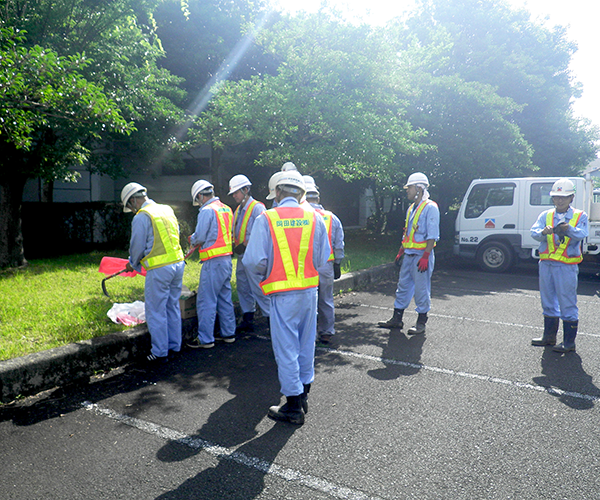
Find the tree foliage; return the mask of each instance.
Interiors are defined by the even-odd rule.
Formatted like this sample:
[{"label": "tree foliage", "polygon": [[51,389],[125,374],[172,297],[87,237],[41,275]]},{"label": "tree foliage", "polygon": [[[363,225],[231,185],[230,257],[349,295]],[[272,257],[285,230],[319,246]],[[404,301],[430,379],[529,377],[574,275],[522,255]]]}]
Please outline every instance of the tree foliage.
[{"label": "tree foliage", "polygon": [[511,98],[517,105],[508,118],[519,128],[523,137],[532,147],[532,163],[541,175],[575,175],[595,157],[597,132],[586,120],[577,120],[573,117],[572,102],[580,96],[580,87],[568,67],[576,48],[576,44],[568,39],[566,29],[560,26],[552,28],[532,21],[529,12],[512,8],[503,0],[422,0],[419,12],[408,22],[408,28],[422,45],[430,45],[442,29],[452,42],[442,64],[438,64],[438,71],[445,75],[457,75],[466,81],[490,85],[500,97]]},{"label": "tree foliage", "polygon": [[182,112],[173,102],[184,95],[177,86],[179,80],[157,65],[156,60],[164,54],[152,26],[151,9],[157,5],[155,1],[119,0],[108,2],[31,0],[20,2],[8,1],[0,2],[2,17],[2,69],[3,83],[0,116],[5,119],[0,140],[2,176],[0,182],[0,223],[12,237],[0,240],[0,266],[19,265],[25,261],[20,234],[19,208],[25,179],[38,177],[48,180],[76,180],[75,167],[84,164],[89,170],[117,175],[133,165],[132,159],[154,158],[167,149],[171,129],[182,117]]}]

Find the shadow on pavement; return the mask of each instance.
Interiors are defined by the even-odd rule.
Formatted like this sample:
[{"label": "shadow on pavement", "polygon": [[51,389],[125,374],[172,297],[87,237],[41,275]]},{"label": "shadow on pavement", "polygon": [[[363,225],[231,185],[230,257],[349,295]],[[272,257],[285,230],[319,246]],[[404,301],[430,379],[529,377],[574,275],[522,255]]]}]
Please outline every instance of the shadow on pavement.
[{"label": "shadow on pavement", "polygon": [[367,372],[369,376],[379,380],[390,380],[398,378],[401,376],[408,376],[416,374],[421,370],[420,365],[423,347],[426,338],[425,334],[412,336],[408,336],[398,329],[391,329],[389,332],[388,344],[384,347],[382,354],[382,360],[385,367],[371,370]]},{"label": "shadow on pavement", "polygon": [[[221,457],[214,467],[204,469],[197,475],[187,480],[176,489],[159,496],[156,500],[187,500],[191,498],[206,500],[225,498],[229,500],[249,500],[263,494],[265,487],[264,478],[267,474],[271,465],[297,428],[289,424],[281,423],[275,423],[272,428],[262,435],[238,448],[232,457]],[[176,457],[174,448],[176,444],[169,443],[166,447],[159,451],[158,455],[159,459],[168,457],[172,460]],[[179,456],[181,460],[190,457],[185,454]],[[261,414],[264,418],[264,407]],[[259,460],[253,457],[261,457]]]},{"label": "shadow on pavement", "polygon": [[[575,352],[562,354],[554,352],[551,347],[545,347],[541,359],[541,366],[542,376],[534,377],[533,381],[539,386],[549,389],[548,393],[556,397],[568,407],[580,410],[588,410],[594,407],[594,397],[600,397],[600,390],[592,383],[592,377],[583,370],[581,357]],[[584,396],[593,395],[589,399]]]}]

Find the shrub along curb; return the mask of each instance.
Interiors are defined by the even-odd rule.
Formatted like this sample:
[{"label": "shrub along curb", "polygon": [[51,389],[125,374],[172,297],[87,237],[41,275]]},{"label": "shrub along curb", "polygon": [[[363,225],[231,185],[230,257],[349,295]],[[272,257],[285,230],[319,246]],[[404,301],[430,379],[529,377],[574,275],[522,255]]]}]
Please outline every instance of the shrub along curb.
[{"label": "shrub along curb", "polygon": [[[0,403],[8,403],[18,397],[32,395],[55,387],[86,380],[97,372],[121,366],[139,359],[150,347],[150,339],[146,324],[124,331],[51,349],[10,360],[0,361]],[[393,263],[381,265],[370,269],[345,274],[334,282],[334,293],[361,288],[368,284],[398,274]],[[445,252],[438,252],[435,261],[441,261],[445,256]]]}]

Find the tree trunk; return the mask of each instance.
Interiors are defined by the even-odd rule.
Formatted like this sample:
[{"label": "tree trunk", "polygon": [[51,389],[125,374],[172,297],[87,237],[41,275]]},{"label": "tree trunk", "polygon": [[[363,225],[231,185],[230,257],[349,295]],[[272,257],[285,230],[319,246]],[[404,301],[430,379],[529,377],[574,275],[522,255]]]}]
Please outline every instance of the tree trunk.
[{"label": "tree trunk", "polygon": [[0,269],[10,267],[18,267],[27,264],[24,256],[24,252],[21,219],[21,205],[24,187],[26,178],[18,176],[8,176],[8,178],[0,179]]}]

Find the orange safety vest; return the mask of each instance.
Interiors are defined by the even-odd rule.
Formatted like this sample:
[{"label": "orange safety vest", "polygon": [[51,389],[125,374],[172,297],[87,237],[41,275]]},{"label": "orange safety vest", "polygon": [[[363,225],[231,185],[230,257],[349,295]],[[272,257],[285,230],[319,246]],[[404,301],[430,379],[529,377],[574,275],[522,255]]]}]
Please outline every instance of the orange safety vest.
[{"label": "orange safety vest", "polygon": [[414,206],[414,202],[408,209],[405,223],[404,234],[402,241],[402,248],[407,249],[411,248],[418,249],[424,249],[428,246],[426,241],[418,242],[413,239],[417,229],[419,217],[426,206],[431,203],[437,206],[435,202],[431,200],[427,200],[421,202],[417,208],[413,220],[412,227],[409,227],[410,214]]},{"label": "orange safety vest", "polygon": [[270,274],[260,285],[265,295],[280,292],[318,287],[319,282],[319,276],[313,262],[313,241],[315,229],[315,213],[301,207],[278,207],[265,212],[272,238],[274,259]]},{"label": "orange safety vest", "polygon": [[179,262],[183,261],[184,258],[179,239],[179,231],[178,222],[174,213],[170,206],[153,203],[149,203],[138,211],[147,214],[150,218],[152,223],[154,239],[152,248],[148,255],[144,256],[141,261],[142,266],[147,270],[155,269]]},{"label": "orange safety vest", "polygon": [[328,259],[328,262],[333,261],[335,257],[332,244],[332,233],[333,213],[327,210],[321,209],[315,209],[315,211],[319,213],[323,218],[327,229],[327,233],[331,250],[331,253]]},{"label": "orange safety vest", "polygon": [[[579,264],[583,259],[582,255],[571,257],[567,256],[567,247],[571,238],[565,237],[563,242],[558,246],[556,247],[555,236],[553,233],[547,235],[547,249],[543,252],[540,253],[540,260],[550,260],[562,262],[566,264]],[[583,212],[580,210],[574,209],[574,214],[568,224],[574,228],[577,224]],[[549,210],[546,217],[546,225],[553,226],[554,220],[555,210]]]},{"label": "orange safety vest", "polygon": [[214,210],[218,224],[218,235],[216,241],[209,247],[200,249],[199,254],[202,261],[211,259],[216,257],[230,255],[233,253],[232,248],[232,224],[233,214],[230,208],[219,200],[210,203],[207,207]]},{"label": "orange safety vest", "polygon": [[[246,238],[247,226],[254,208],[258,204],[264,207],[263,203],[257,200],[253,199],[248,205],[242,221],[239,233],[235,235],[234,242],[235,240],[235,247],[246,242]],[[239,216],[240,206],[238,206],[234,214],[233,224],[234,232],[237,225],[237,220]]]}]

